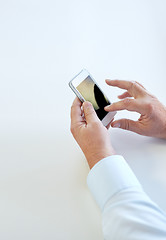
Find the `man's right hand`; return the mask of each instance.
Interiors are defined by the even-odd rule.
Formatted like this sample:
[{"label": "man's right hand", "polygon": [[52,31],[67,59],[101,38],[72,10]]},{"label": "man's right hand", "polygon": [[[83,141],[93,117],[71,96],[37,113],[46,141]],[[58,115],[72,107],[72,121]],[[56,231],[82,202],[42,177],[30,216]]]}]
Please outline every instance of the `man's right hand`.
[{"label": "man's right hand", "polygon": [[120,119],[112,122],[111,127],[117,127],[135,132],[142,135],[151,136],[161,138],[166,138],[166,107],[161,104],[158,99],[147,91],[140,83],[132,81],[112,80],[106,80],[107,85],[118,87],[122,89],[128,90],[121,95],[120,94],[119,99],[123,99],[121,101],[117,102],[105,107],[105,110],[109,112],[112,111],[126,110],[133,111],[137,112],[141,114],[140,118],[136,121],[128,119]]}]

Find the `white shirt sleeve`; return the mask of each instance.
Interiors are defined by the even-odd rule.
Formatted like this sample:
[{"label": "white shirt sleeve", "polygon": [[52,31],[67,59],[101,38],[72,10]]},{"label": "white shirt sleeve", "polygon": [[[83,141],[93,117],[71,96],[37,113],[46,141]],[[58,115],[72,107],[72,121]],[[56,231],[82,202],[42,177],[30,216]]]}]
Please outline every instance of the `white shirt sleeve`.
[{"label": "white shirt sleeve", "polygon": [[87,182],[89,188],[97,203],[102,211],[102,219],[104,239],[107,240],[166,240],[166,214],[146,195],[136,177],[122,156],[114,155],[103,159],[96,164],[91,170],[88,175]]}]

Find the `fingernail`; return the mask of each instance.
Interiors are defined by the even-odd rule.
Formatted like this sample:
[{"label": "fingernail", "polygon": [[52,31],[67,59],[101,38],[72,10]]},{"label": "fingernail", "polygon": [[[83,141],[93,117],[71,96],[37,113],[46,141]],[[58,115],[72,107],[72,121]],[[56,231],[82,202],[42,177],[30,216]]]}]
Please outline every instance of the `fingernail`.
[{"label": "fingernail", "polygon": [[110,108],[110,105],[106,106],[105,105],[104,109],[107,110]]},{"label": "fingernail", "polygon": [[116,128],[120,128],[120,123],[116,123],[111,127]]},{"label": "fingernail", "polygon": [[83,103],[83,105],[85,108],[90,107],[92,107],[92,104],[88,101],[87,101]]}]

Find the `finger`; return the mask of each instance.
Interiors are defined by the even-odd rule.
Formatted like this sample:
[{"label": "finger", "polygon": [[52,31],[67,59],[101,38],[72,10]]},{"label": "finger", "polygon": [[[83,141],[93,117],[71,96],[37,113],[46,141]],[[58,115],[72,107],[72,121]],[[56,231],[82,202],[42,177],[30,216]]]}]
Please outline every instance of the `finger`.
[{"label": "finger", "polygon": [[140,85],[142,88],[146,90],[146,88],[140,83],[136,81],[136,83]]},{"label": "finger", "polygon": [[139,100],[128,98],[127,98],[123,100],[118,102],[112,103],[112,104],[107,106],[103,109],[106,109],[104,110],[109,112],[112,111],[116,111],[123,110],[134,111],[139,113],[142,114],[146,111],[142,106],[142,105],[139,101]]},{"label": "finger", "polygon": [[78,98],[77,96],[73,102],[72,106],[71,107],[71,125],[76,124],[74,123],[79,123],[83,120],[82,116],[82,112],[81,109],[82,103]]},{"label": "finger", "polygon": [[136,82],[134,81],[117,80],[108,80],[107,78],[106,82],[108,85],[118,87],[122,89],[126,89],[129,93],[131,96],[136,98],[141,96],[145,94],[145,89]]},{"label": "finger", "polygon": [[129,119],[119,119],[121,120],[117,120],[113,122],[112,122],[111,126],[114,128],[119,128],[135,132],[136,133],[143,135],[143,133],[140,123],[138,121],[134,121]]},{"label": "finger", "polygon": [[96,122],[100,121],[91,103],[87,101],[83,103],[83,106],[84,114],[87,124],[94,122]]},{"label": "finger", "polygon": [[120,99],[123,99],[127,97],[132,97],[128,92],[127,90],[126,92],[125,92],[117,97]]}]

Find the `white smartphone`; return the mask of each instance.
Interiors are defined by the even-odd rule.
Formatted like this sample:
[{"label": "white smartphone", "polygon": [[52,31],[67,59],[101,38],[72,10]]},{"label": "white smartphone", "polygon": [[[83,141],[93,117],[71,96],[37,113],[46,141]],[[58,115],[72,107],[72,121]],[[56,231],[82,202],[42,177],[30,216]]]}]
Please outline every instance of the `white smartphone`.
[{"label": "white smartphone", "polygon": [[87,101],[91,102],[96,112],[99,119],[100,119],[104,126],[106,126],[110,123],[114,116],[115,116],[116,112],[106,112],[104,109],[104,107],[111,104],[111,103],[106,96],[101,90],[97,84],[87,70],[83,69],[80,73],[75,76],[69,83],[70,88],[73,90],[76,95],[82,102]]}]

